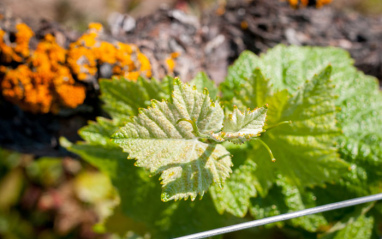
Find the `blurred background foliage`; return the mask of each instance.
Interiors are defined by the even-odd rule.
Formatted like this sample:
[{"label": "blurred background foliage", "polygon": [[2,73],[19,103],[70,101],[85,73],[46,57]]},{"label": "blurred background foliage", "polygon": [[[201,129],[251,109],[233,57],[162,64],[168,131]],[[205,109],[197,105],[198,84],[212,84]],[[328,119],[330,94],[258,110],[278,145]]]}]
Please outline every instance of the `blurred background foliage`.
[{"label": "blurred background foliage", "polygon": [[97,171],[89,165],[69,157],[61,158],[54,158],[44,157],[36,159],[31,155],[12,152],[0,148],[0,238],[9,239],[24,239],[76,238],[116,238],[102,233],[102,226],[97,225],[104,217],[109,216],[112,208],[119,203],[119,199],[108,177]]}]

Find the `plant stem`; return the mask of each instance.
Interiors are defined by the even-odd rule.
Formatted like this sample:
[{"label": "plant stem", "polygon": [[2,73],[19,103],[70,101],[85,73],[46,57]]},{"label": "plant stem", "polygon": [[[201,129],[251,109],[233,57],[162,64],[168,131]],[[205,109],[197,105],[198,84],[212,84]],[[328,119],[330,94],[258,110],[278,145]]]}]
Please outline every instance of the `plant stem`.
[{"label": "plant stem", "polygon": [[269,130],[284,124],[290,124],[293,122],[291,121],[283,121],[281,122],[280,122],[274,125],[266,127],[264,127],[265,130]]},{"label": "plant stem", "polygon": [[274,162],[277,160],[275,159],[271,150],[267,144],[259,138],[256,138],[256,140],[258,140],[267,150],[271,158],[271,161]]},{"label": "plant stem", "polygon": [[183,118],[181,119],[180,119],[175,123],[177,124],[182,121],[184,121],[188,122],[192,125],[193,129],[193,132],[196,137],[200,137],[202,136],[199,131],[196,125],[195,121],[196,121],[195,119],[191,120]]}]

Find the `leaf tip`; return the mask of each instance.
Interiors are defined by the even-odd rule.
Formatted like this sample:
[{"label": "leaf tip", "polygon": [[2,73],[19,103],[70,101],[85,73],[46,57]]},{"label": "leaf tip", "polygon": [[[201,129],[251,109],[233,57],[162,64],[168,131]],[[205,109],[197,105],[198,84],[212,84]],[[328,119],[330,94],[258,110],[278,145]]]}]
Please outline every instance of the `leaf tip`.
[{"label": "leaf tip", "polygon": [[201,201],[204,195],[205,191],[204,190],[201,192],[200,193],[199,201],[200,199]]}]

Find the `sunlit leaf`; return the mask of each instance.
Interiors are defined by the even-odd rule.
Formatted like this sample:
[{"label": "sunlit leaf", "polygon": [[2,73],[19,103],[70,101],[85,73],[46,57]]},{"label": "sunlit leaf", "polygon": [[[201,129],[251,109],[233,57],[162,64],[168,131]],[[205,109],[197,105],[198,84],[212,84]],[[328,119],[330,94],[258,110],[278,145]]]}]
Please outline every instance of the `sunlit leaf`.
[{"label": "sunlit leaf", "polygon": [[129,158],[135,158],[137,166],[147,168],[153,175],[161,173],[163,187],[162,200],[166,201],[170,200],[190,197],[193,201],[199,193],[203,195],[213,182],[221,186],[231,171],[230,167],[232,166],[230,155],[223,146],[201,142],[194,131],[191,123],[179,120],[186,119],[195,121],[196,126],[201,134],[218,131],[222,128],[223,116],[223,111],[218,103],[211,102],[207,91],[199,93],[196,89],[176,81],[174,87],[172,102],[153,102],[152,108],[144,109],[139,114],[113,135],[114,142],[120,145],[124,151],[129,153]]}]

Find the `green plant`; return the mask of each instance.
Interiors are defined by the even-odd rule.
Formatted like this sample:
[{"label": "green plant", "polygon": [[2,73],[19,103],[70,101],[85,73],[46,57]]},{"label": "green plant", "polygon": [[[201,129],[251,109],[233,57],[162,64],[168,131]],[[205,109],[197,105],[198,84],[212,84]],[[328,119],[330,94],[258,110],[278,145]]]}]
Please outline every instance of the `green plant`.
[{"label": "green plant", "polygon": [[[169,77],[159,81],[140,78],[135,82],[124,79],[104,80],[100,82],[105,111],[110,114],[112,119],[100,118],[80,130],[80,135],[86,141],[73,144],[62,138],[61,143],[109,176],[120,194],[121,207],[116,210],[116,215],[122,215],[130,220],[122,231],[111,228],[116,217],[110,217],[105,227],[121,233],[130,230],[142,235],[149,233],[155,238],[168,238],[223,226],[251,218],[261,218],[360,196],[381,192],[382,140],[382,97],[375,79],[356,70],[347,52],[333,48],[287,47],[280,45],[259,57],[250,52],[244,52],[230,68],[226,79],[220,86],[220,93],[204,73],[200,73],[188,86]],[[319,235],[328,238],[370,238],[379,234],[377,225],[381,223],[381,206],[372,204],[323,214],[317,214],[277,223],[285,235],[315,238]],[[165,201],[190,197],[194,200],[198,193],[202,195],[209,190],[204,199],[192,202],[161,202],[158,195]],[[121,148],[137,160],[135,169]],[[212,99],[218,98],[221,102],[211,101],[207,91],[213,92]],[[157,181],[157,174],[161,174],[163,190]],[[249,127],[239,122],[256,122]],[[261,107],[251,113],[250,109]]]}]

